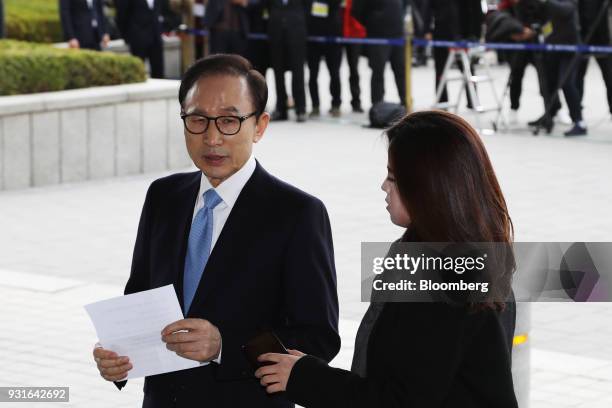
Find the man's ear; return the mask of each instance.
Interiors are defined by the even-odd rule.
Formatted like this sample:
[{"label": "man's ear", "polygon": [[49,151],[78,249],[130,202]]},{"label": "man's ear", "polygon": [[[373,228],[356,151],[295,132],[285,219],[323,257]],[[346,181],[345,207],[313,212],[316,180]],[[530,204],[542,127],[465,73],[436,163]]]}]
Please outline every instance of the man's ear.
[{"label": "man's ear", "polygon": [[257,120],[256,125],[256,132],[254,137],[253,142],[256,143],[263,138],[266,129],[270,121],[270,117],[269,113],[265,112],[263,112],[259,117]]}]

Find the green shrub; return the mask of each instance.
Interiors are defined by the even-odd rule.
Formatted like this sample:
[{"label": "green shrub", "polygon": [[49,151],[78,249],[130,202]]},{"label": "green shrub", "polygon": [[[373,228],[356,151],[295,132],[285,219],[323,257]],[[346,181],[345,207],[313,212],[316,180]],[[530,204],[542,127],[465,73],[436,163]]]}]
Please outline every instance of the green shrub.
[{"label": "green shrub", "polygon": [[50,43],[63,41],[63,36],[58,7],[59,0],[5,0],[5,10],[6,30],[7,38],[11,38],[25,41],[42,42]]},{"label": "green shrub", "polygon": [[140,59],[131,56],[85,50],[60,49],[44,44],[29,43],[12,40],[0,40],[0,95],[9,95],[52,91],[139,82],[146,81],[146,75],[144,65]]}]

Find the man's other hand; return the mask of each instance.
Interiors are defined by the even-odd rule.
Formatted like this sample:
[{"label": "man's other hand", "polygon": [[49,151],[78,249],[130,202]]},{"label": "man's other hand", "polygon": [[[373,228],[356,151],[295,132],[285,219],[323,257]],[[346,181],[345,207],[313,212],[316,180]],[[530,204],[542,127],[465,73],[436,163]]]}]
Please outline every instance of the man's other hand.
[{"label": "man's other hand", "polygon": [[185,358],[201,362],[206,362],[218,358],[221,347],[221,336],[218,328],[208,321],[203,319],[190,318],[180,320],[170,324],[162,330],[162,339],[166,344],[167,349],[173,351],[178,355]]},{"label": "man's other hand", "polygon": [[99,347],[95,347],[93,351],[94,359],[101,376],[108,381],[119,381],[126,378],[128,371],[133,368],[127,356],[118,356],[115,352]]}]

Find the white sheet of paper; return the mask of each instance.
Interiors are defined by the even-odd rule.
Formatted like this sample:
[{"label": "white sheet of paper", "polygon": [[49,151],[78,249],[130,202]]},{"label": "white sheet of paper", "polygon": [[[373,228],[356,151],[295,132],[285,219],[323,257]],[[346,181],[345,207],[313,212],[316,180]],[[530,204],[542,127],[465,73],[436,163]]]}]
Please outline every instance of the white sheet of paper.
[{"label": "white sheet of paper", "polygon": [[186,369],[200,366],[199,362],[181,357],[166,348],[166,344],[161,339],[161,332],[164,327],[171,323],[184,318],[174,289],[172,284],[163,287],[101,301],[86,305],[85,308],[93,323],[100,343],[104,349],[115,351],[119,356],[128,356],[133,367],[128,373],[127,378],[136,378]]}]

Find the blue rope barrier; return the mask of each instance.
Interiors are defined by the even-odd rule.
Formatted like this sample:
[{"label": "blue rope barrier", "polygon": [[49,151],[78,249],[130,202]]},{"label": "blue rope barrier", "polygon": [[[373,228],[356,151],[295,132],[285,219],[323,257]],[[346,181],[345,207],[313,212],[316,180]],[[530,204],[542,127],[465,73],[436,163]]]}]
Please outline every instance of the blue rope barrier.
[{"label": "blue rope barrier", "polygon": [[[450,48],[484,48],[492,50],[537,51],[552,52],[591,53],[607,54],[612,54],[612,46],[552,44],[510,43],[486,43],[466,41],[444,41],[436,40],[432,41],[416,38],[412,40],[414,45],[419,46]],[[400,46],[404,46],[406,42],[406,38],[354,38],[338,37],[316,36],[307,36],[309,42],[325,43],[348,44],[383,45]],[[178,33],[188,34],[198,36],[209,36],[208,30],[194,29],[178,30]],[[267,34],[259,33],[250,33],[247,38],[255,40],[268,40]]]}]

